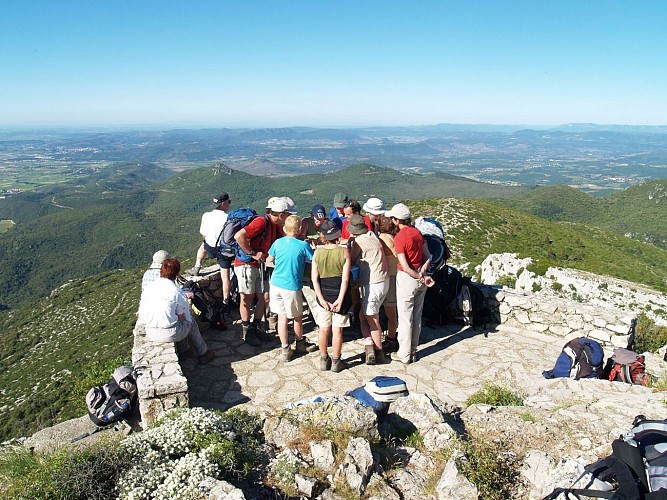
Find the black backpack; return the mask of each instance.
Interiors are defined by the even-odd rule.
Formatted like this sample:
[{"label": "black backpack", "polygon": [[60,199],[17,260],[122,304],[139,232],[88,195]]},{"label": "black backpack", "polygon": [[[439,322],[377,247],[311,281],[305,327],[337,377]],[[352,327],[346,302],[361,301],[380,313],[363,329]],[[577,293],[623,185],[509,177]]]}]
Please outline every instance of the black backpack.
[{"label": "black backpack", "polygon": [[211,327],[220,330],[226,330],[227,326],[225,322],[224,309],[224,304],[209,292],[199,286],[197,282],[190,280],[185,283],[182,287],[191,302],[192,310],[202,321],[209,323]]},{"label": "black backpack", "polygon": [[127,366],[122,366],[115,369],[111,379],[103,385],[91,388],[86,396],[86,404],[89,416],[93,423],[101,428],[128,418],[136,407],[137,397],[137,389],[136,374],[133,367]]},{"label": "black backpack", "polygon": [[[667,500],[667,420],[647,420],[642,414],[635,418],[632,429],[612,442],[612,454],[585,467],[584,472],[573,484],[570,488],[557,488],[543,500],[549,500],[588,497],[622,500],[636,499],[643,500]],[[590,482],[583,488],[574,488],[573,486],[588,474]],[[592,488],[595,479],[605,482],[607,491]]]},{"label": "black backpack", "polygon": [[423,317],[435,324],[441,325],[449,323],[458,323],[476,328],[485,326],[491,319],[491,314],[485,303],[484,293],[473,283],[469,277],[464,277],[456,268],[446,265],[432,276],[435,284],[427,289],[424,301],[423,312]]}]

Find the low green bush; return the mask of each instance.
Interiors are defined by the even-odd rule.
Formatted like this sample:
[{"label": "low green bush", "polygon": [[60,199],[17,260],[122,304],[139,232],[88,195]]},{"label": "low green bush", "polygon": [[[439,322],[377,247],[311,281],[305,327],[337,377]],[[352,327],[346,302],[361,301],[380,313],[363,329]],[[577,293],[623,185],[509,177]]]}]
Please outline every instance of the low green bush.
[{"label": "low green bush", "polygon": [[475,404],[486,404],[494,406],[523,406],[523,398],[519,395],[506,388],[495,384],[487,383],[479,390],[472,394],[467,398],[466,403],[469,406]]},{"label": "low green bush", "polygon": [[667,327],[656,325],[654,321],[643,313],[638,316],[637,321],[635,339],[635,349],[637,353],[650,352],[655,352],[660,348],[667,344]]},{"label": "low green bush", "polygon": [[517,280],[517,277],[512,275],[504,275],[499,277],[496,281],[496,285],[505,286],[509,288],[514,288]]}]

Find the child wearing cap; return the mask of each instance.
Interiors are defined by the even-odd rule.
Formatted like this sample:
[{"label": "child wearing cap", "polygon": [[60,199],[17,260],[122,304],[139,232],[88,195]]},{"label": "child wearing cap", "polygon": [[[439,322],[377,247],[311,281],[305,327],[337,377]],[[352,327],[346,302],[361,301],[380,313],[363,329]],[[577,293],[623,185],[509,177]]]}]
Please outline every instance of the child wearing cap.
[{"label": "child wearing cap", "polygon": [[[294,352],[314,352],[318,348],[303,337],[303,309],[302,280],[306,262],[313,259],[313,251],[309,244],[296,238],[299,234],[300,220],[296,215],[290,215],[285,221],[283,228],[286,237],[277,239],[269,249],[267,262],[274,262],[274,268],[270,282],[270,310],[278,315],[278,333],[281,343],[281,361],[288,362],[293,358]],[[293,319],[294,334],[296,339],[294,351],[289,345],[288,319]]]},{"label": "child wearing cap", "polygon": [[[321,241],[324,244],[319,246],[315,252],[312,264],[311,275],[314,290],[317,297],[317,302],[314,313],[319,329],[318,341],[320,353],[320,371],[330,370],[337,373],[348,366],[341,358],[343,338],[343,328],[350,325],[350,320],[347,311],[351,305],[351,299],[349,291],[351,259],[349,249],[339,245],[341,232],[333,221],[325,220],[320,227]],[[332,358],[328,353],[329,334],[333,334],[332,343]]]}]

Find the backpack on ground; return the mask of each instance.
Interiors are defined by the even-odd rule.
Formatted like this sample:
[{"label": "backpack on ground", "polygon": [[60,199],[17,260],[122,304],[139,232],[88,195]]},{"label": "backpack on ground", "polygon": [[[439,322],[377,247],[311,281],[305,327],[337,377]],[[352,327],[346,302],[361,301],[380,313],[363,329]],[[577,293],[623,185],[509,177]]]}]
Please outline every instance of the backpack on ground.
[{"label": "backpack on ground", "polygon": [[423,236],[427,244],[428,249],[431,256],[431,261],[429,271],[432,274],[437,272],[444,268],[447,260],[451,257],[451,253],[446,243],[444,230],[441,225],[436,219],[424,217],[418,217],[415,221],[415,226]]},{"label": "backpack on ground", "polygon": [[363,405],[372,409],[380,417],[387,413],[389,405],[387,402],[378,401],[375,397],[366,390],[365,386],[362,386],[346,392],[345,395],[353,398]]},{"label": "backpack on ground", "polygon": [[646,372],[645,357],[625,348],[618,348],[614,350],[613,354],[608,360],[604,370],[604,378],[613,381],[618,381],[626,383],[647,386],[651,383],[651,376]]},{"label": "backpack on ground", "polygon": [[423,312],[423,317],[435,324],[440,325],[451,323],[456,323],[476,328],[481,327],[491,321],[491,314],[485,303],[485,297],[480,288],[473,284],[469,277],[465,277],[455,268],[446,265],[432,276],[435,284],[427,289],[424,301]]},{"label": "backpack on ground", "polygon": [[[667,499],[667,420],[647,420],[642,414],[635,418],[632,429],[612,442],[612,454],[585,467],[583,473],[570,488],[557,488],[543,500],[553,500],[557,498],[577,498],[586,497],[622,499],[661,500]],[[584,488],[574,488],[574,485],[586,476],[589,480]]]},{"label": "backpack on ground", "polygon": [[405,381],[397,377],[389,376],[376,376],[364,385],[364,389],[377,401],[387,403],[391,403],[400,397],[407,396],[409,393]]},{"label": "backpack on ground", "polygon": [[548,379],[555,378],[572,378],[576,379],[587,378],[602,378],[603,374],[603,367],[604,353],[599,343],[593,339],[585,338],[577,338],[566,343],[556,361],[554,368],[543,372],[543,376]]},{"label": "backpack on ground", "polygon": [[[238,231],[246,226],[259,216],[255,210],[251,208],[239,208],[233,210],[229,213],[226,221],[218,238],[217,247],[220,255],[229,258],[237,257],[241,262],[251,262],[252,257],[242,250],[239,246],[234,237]],[[265,217],[267,223],[262,236],[262,240],[268,230],[268,218]]]},{"label": "backpack on ground", "polygon": [[189,280],[182,287],[191,303],[192,312],[202,321],[210,324],[211,327],[220,330],[226,330],[227,326],[225,322],[224,309],[223,303],[219,300],[210,292],[204,289],[196,282]]},{"label": "backpack on ground", "polygon": [[91,388],[86,396],[86,404],[89,416],[93,423],[100,427],[108,426],[129,417],[136,406],[137,396],[137,389],[136,374],[133,367],[127,366],[122,366],[115,369],[111,379],[105,384]]}]

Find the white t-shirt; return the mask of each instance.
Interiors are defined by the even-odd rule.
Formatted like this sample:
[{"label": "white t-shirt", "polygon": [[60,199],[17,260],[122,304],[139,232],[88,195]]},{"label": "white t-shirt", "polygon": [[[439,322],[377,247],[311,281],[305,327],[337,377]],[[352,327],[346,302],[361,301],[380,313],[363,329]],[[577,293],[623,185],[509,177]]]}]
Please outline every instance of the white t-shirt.
[{"label": "white t-shirt", "polygon": [[150,284],[142,294],[139,309],[139,318],[145,322],[147,328],[169,328],[175,326],[178,321],[178,314],[184,314],[186,320],[191,320],[190,309],[185,293],[172,281],[166,278],[159,278]]},{"label": "white t-shirt", "polygon": [[200,228],[200,232],[209,246],[215,247],[219,236],[226,221],[228,214],[222,210],[216,209],[209,212],[203,213]]}]

